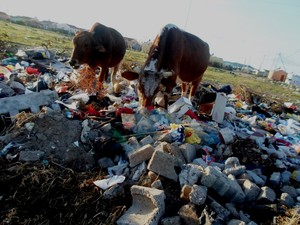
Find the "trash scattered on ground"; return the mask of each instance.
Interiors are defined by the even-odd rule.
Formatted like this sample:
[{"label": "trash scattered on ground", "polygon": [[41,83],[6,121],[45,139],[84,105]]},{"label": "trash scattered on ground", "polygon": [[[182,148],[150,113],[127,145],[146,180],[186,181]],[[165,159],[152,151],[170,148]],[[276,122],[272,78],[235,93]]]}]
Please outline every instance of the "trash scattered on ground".
[{"label": "trash scattered on ground", "polygon": [[54,54],[42,47],[25,51],[20,50],[15,56],[3,59],[0,68],[0,126],[0,164],[1,170],[0,179],[1,223],[6,224],[152,224],[281,224],[285,218],[291,224],[299,223],[300,191],[300,122],[299,109],[292,103],[269,102],[258,94],[245,88],[239,92],[226,85],[220,88],[203,84],[192,101],[177,94],[172,96],[168,110],[159,107],[141,108],[138,102],[135,83],[118,78],[118,88],[96,82],[99,71],[92,71],[85,67],[72,71],[64,59],[56,59]]}]

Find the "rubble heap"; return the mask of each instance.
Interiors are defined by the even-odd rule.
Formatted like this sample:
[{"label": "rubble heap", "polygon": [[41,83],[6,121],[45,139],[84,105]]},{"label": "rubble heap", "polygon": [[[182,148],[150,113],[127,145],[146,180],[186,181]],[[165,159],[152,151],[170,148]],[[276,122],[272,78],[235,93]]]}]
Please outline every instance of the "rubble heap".
[{"label": "rubble heap", "polygon": [[[104,86],[105,92],[97,93],[98,84],[91,78],[83,83],[79,76],[90,75],[91,71],[84,69],[78,75],[61,61],[55,60],[48,51],[41,49],[18,53],[18,58],[2,60],[0,91],[1,134],[0,139],[1,168],[0,199],[2,206],[0,219],[3,224],[37,224],[48,223],[69,224],[73,223],[88,224],[199,224],[267,224],[284,222],[281,216],[294,209],[296,213],[291,216],[291,221],[299,222],[300,188],[300,119],[297,109],[291,104],[285,104],[280,109],[258,99],[246,99],[226,86],[218,89],[207,85],[202,87],[201,96],[213,96],[210,101],[204,101],[203,97],[192,102],[175,93],[167,111],[159,107],[147,108],[140,107],[134,85],[120,79],[118,93],[114,93],[112,87]],[[157,103],[163,100],[157,97]]]}]

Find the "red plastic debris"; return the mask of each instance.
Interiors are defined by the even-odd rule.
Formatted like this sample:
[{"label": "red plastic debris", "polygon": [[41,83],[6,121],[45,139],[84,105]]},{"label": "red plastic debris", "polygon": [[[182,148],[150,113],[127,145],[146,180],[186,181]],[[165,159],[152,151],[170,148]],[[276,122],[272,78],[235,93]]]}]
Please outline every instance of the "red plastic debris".
[{"label": "red plastic debris", "polygon": [[191,118],[197,120],[195,121],[200,121],[200,120],[196,114],[190,109],[184,114],[190,116]]},{"label": "red plastic debris", "polygon": [[154,110],[154,106],[148,106],[145,108],[149,111],[150,111]]},{"label": "red plastic debris", "polygon": [[122,113],[129,114],[133,114],[133,112],[134,114],[133,109],[129,108],[117,108],[116,112],[116,116],[120,116]]},{"label": "red plastic debris", "polygon": [[36,68],[30,67],[26,67],[26,71],[28,74],[32,74],[39,75],[40,73],[40,71]]},{"label": "red plastic debris", "polygon": [[101,116],[101,113],[93,108],[91,105],[88,105],[87,107],[87,111],[85,111],[85,115],[86,114],[89,116]]}]

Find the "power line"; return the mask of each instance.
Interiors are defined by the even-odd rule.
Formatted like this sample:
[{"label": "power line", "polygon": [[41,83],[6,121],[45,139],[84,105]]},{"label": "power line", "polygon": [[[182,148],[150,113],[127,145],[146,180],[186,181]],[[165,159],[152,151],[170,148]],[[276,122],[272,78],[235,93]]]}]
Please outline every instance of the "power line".
[{"label": "power line", "polygon": [[299,52],[300,52],[300,49],[297,50],[293,53],[285,57],[285,58],[289,58],[295,55]]}]

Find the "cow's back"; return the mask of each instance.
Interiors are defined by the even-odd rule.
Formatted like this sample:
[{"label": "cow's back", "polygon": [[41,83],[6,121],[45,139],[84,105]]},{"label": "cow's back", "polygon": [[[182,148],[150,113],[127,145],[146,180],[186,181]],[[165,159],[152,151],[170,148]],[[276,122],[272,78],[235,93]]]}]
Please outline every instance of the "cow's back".
[{"label": "cow's back", "polygon": [[176,27],[171,29],[167,29],[161,34],[158,45],[158,50],[159,54],[158,61],[158,71],[162,69],[167,70],[171,70],[176,72],[181,80],[186,82],[190,82],[199,78],[204,73],[208,66],[209,62],[210,55],[209,50],[209,45],[198,37]]},{"label": "cow's back", "polygon": [[96,42],[100,42],[105,48],[107,50],[105,59],[102,55],[98,55],[100,62],[101,60],[101,65],[103,60],[107,60],[108,66],[112,67],[118,64],[123,58],[126,52],[126,46],[124,38],[118,31],[110,27],[108,27],[99,23],[95,23],[91,29],[90,28],[90,32],[95,32],[94,36],[96,40]]},{"label": "cow's back", "polygon": [[[184,49],[180,65],[179,77],[183,80],[187,82],[190,82],[194,80],[199,74],[203,74],[207,68],[209,63],[210,55],[209,49],[209,45],[198,37],[192,34],[185,32],[183,32],[184,38]],[[186,74],[190,74],[190,76],[185,76]]]}]

